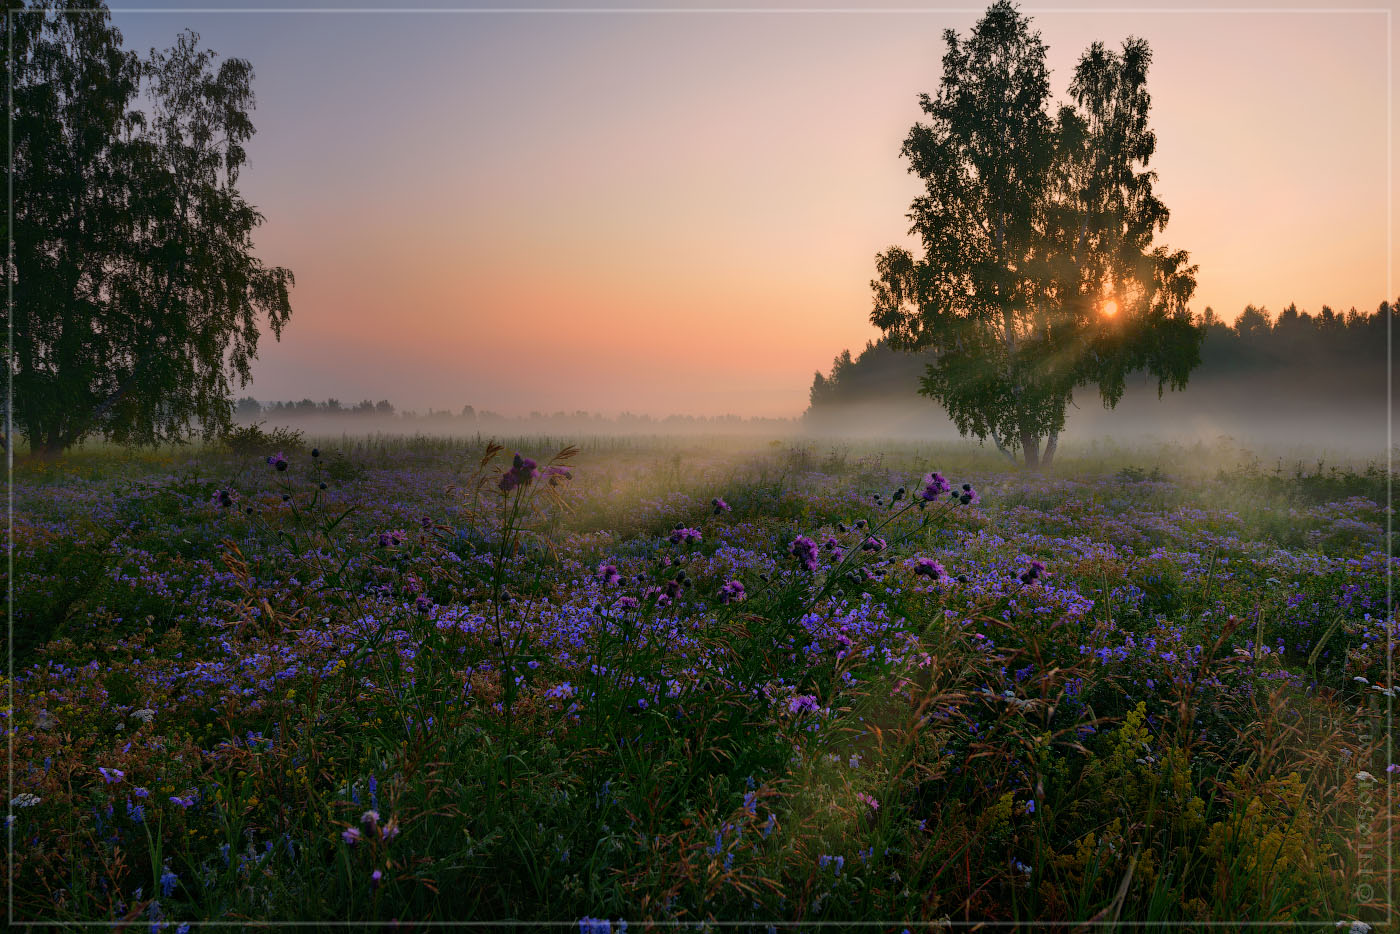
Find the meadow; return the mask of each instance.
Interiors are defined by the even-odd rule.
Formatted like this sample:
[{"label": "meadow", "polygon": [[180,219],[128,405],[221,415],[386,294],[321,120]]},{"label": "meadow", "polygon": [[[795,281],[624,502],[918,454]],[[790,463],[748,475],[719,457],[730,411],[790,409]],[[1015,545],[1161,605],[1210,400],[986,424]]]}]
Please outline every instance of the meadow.
[{"label": "meadow", "polygon": [[1390,891],[1390,720],[1388,478],[1379,466],[1261,463],[1244,452],[1198,448],[1064,449],[1052,475],[1017,472],[976,447],[653,439],[392,439],[284,437],[276,449],[80,450],[57,462],[21,461],[15,470],[8,855],[16,922],[107,920],[132,929],[198,931],[201,922],[378,921],[408,930],[429,921],[551,921],[589,932],[741,923],[746,930],[815,929],[814,922],[862,922],[893,932],[985,921],[1063,929],[1128,922],[1309,924],[1364,930],[1384,918]]}]

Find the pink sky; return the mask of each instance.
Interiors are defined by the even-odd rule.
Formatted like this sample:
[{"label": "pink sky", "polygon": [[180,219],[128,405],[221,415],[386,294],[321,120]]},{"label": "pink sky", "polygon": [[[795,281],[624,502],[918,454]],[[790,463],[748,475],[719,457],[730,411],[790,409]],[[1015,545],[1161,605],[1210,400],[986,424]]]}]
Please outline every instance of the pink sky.
[{"label": "pink sky", "polygon": [[[244,193],[268,218],[255,240],[263,260],[294,270],[293,318],[280,343],[265,339],[250,393],[260,398],[389,398],[401,407],[712,414],[796,415],[804,408],[813,371],[878,334],[867,322],[874,254],[907,238],[904,213],[918,186],[897,154],[923,91],[936,91],[944,27],[966,32],[977,13],[215,14],[115,12],[114,19],[135,48],[169,44],[176,30],[192,26],[212,49],[253,61],[258,106]],[[1158,1],[1155,12],[1054,12],[1025,3],[1049,47],[1053,89],[1062,97],[1075,59],[1089,42],[1143,35],[1156,53],[1151,75],[1160,193],[1173,212],[1163,242],[1189,250],[1201,268],[1196,302],[1233,318],[1245,304],[1372,309],[1387,293],[1387,16],[1373,13],[1184,13]]]}]

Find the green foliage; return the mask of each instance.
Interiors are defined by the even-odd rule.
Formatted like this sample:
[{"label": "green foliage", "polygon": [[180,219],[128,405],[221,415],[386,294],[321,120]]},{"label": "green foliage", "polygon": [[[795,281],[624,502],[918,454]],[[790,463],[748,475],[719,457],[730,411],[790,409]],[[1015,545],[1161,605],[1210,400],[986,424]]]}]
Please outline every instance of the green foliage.
[{"label": "green foliage", "polygon": [[[942,404],[961,433],[992,440],[1005,453],[1020,447],[1027,467],[1039,466],[1041,439],[1049,439],[1045,459],[1050,460],[1075,386],[1098,385],[1105,405],[1117,404],[1128,373],[1145,368],[1165,387],[1181,388],[1198,362],[1202,335],[1185,309],[1196,283],[1186,252],[1152,246],[1153,235],[1165,227],[1168,211],[1152,192],[1154,174],[1146,169],[1156,145],[1147,121],[1150,98],[1145,88],[1150,52],[1144,40],[1129,39],[1117,54],[1096,43],[1080,58],[1069,91],[1074,104],[1061,106],[1052,120],[1045,45],[1009,0],[993,3],[965,41],[949,29],[939,94],[919,97],[928,122],[913,126],[902,151],[926,189],[910,206],[911,231],[924,243],[921,259],[897,246],[878,256],[871,317],[894,349],[935,351],[919,390]],[[813,387],[814,401],[827,390],[824,383]],[[1103,312],[1111,299],[1116,313]]]},{"label": "green foliage", "polygon": [[14,420],[32,449],[53,455],[94,434],[122,443],[152,444],[185,438],[197,422],[209,438],[230,426],[233,382],[247,383],[263,319],[277,336],[290,316],[290,270],[265,266],[251,252],[251,235],[263,218],[236,189],[251,134],[252,67],[240,58],[218,63],[193,32],[181,33],[173,47],[141,59],[125,49],[105,7],[70,3],[35,7],[10,15],[14,44],[8,76],[14,95],[13,160],[14,216]]}]

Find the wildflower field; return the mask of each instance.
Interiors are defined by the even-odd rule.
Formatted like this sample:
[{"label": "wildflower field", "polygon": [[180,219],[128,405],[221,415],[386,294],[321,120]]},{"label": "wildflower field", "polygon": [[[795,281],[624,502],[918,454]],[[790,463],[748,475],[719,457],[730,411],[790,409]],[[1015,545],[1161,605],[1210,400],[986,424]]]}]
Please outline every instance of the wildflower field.
[{"label": "wildflower field", "polygon": [[1063,453],[1052,476],[1016,472],[970,447],[869,449],[642,440],[589,442],[341,439],[260,452],[86,453],[15,469],[8,838],[16,922],[124,921],[132,930],[199,930],[201,922],[343,922],[550,921],[588,932],[739,921],[752,930],[860,920],[875,930],[930,930],[930,922],[1041,922],[1062,931],[1086,922],[1230,922],[1380,925],[1387,913],[1392,780],[1387,615],[1387,478],[1380,469],[1273,471],[1236,463],[1205,467],[1188,456]]}]

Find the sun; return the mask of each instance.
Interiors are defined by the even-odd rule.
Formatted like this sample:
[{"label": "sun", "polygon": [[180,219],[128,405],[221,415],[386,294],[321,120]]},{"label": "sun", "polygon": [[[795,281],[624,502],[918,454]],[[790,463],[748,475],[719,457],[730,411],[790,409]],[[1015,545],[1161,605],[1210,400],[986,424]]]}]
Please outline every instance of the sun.
[{"label": "sun", "polygon": [[1106,316],[1111,317],[1117,314],[1118,310],[1118,305],[1116,301],[1109,299],[1102,304],[1101,309],[1102,313]]}]

